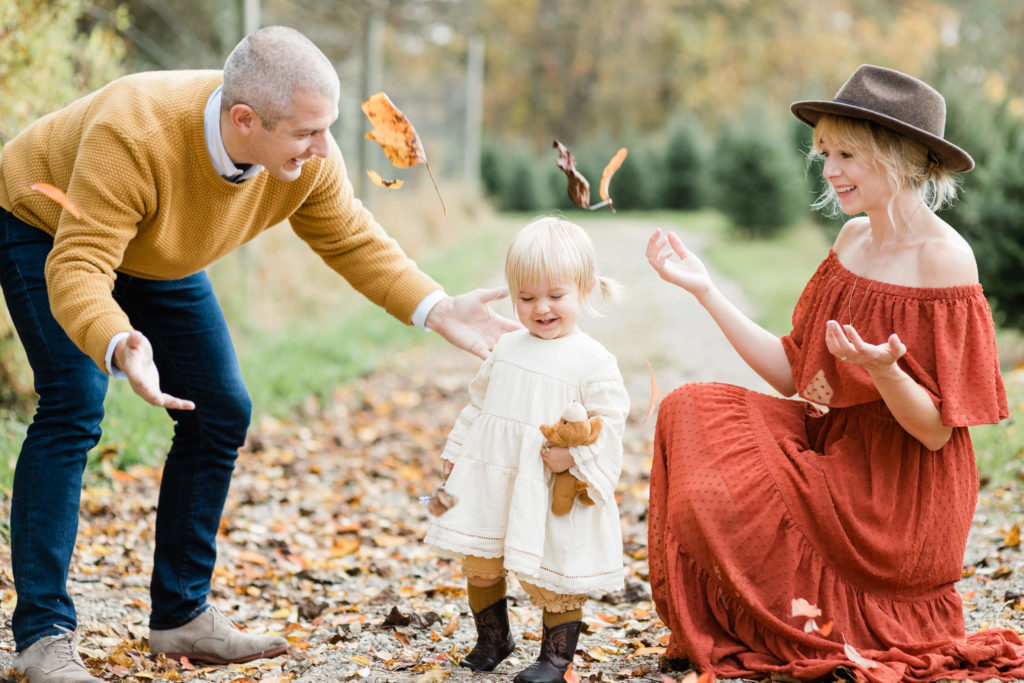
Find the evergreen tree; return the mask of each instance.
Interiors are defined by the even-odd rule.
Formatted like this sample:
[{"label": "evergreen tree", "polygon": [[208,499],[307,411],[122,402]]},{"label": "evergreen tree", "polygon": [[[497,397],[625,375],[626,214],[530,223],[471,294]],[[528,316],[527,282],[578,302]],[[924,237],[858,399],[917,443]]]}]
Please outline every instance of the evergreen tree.
[{"label": "evergreen tree", "polygon": [[696,124],[688,118],[674,125],[665,149],[664,160],[664,175],[661,192],[663,208],[682,210],[694,210],[702,207],[705,202],[706,186],[705,171],[705,156],[699,142],[700,134]]},{"label": "evergreen tree", "polygon": [[742,126],[730,122],[723,127],[716,144],[712,168],[714,205],[727,216],[737,230],[758,237],[769,237],[789,225],[799,216],[799,201],[800,169],[794,153],[781,141],[779,136],[762,124]]},{"label": "evergreen tree", "polygon": [[1024,134],[1018,134],[1012,144],[1003,154],[991,159],[987,167],[977,169],[975,183],[965,196],[957,218],[961,222],[957,226],[971,244],[978,264],[979,276],[988,299],[993,306],[995,318],[1000,324],[1024,331],[1024,279],[1021,275],[1024,266],[1024,167],[1021,163],[1024,153]]}]

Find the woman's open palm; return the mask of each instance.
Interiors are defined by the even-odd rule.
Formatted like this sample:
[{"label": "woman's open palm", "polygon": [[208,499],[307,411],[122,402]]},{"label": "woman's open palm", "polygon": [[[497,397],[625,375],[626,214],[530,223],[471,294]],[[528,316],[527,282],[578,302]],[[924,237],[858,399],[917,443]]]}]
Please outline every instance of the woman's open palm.
[{"label": "woman's open palm", "polygon": [[[661,278],[682,288],[695,295],[699,295],[709,289],[711,284],[707,269],[694,253],[687,250],[678,236],[674,232],[665,233],[658,228],[649,240],[646,251],[647,260]],[[674,253],[679,260],[671,258]]]}]

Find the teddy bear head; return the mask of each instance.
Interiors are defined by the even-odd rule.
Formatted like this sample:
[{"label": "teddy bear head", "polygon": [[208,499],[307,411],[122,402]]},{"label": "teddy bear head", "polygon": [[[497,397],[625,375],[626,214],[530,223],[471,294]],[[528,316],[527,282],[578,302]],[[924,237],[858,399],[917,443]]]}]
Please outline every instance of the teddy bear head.
[{"label": "teddy bear head", "polygon": [[550,425],[541,425],[540,430],[548,442],[553,446],[566,447],[591,444],[597,439],[602,427],[602,421],[600,417],[595,417],[588,420],[585,408],[578,401],[573,401],[563,412],[561,419],[557,423]]}]

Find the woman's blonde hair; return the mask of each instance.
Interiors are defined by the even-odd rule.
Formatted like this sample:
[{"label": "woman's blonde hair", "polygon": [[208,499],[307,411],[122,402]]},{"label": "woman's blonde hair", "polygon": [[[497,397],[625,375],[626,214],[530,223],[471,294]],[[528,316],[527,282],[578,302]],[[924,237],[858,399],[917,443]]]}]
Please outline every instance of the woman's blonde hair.
[{"label": "woman's blonde hair", "polygon": [[[808,162],[821,158],[822,141],[827,141],[829,146],[848,149],[862,155],[884,173],[893,192],[889,207],[890,219],[896,194],[909,187],[915,189],[928,207],[934,211],[950,203],[956,198],[959,178],[942,166],[938,159],[920,143],[868,120],[826,114],[821,117],[814,128],[812,147]],[[842,214],[837,194],[832,184],[824,181],[822,191],[812,206],[833,217]]]},{"label": "woman's blonde hair", "polygon": [[600,315],[589,299],[596,288],[603,299],[616,299],[622,287],[614,280],[598,275],[592,241],[581,227],[560,217],[549,216],[536,219],[521,229],[509,245],[506,256],[505,275],[513,303],[523,288],[536,285],[546,278],[549,282],[568,279],[576,284],[583,307],[593,315]]}]

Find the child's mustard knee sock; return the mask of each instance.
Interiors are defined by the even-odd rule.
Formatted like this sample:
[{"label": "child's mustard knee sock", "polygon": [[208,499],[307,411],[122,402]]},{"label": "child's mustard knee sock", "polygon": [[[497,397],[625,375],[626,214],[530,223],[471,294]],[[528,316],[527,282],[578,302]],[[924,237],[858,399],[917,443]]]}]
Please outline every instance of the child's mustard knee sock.
[{"label": "child's mustard knee sock", "polygon": [[475,586],[467,581],[467,593],[470,606],[473,612],[478,612],[492,605],[505,596],[507,592],[507,583],[505,578],[501,578],[499,581],[491,586],[483,587]]},{"label": "child's mustard knee sock", "polygon": [[583,613],[582,608],[577,608],[564,612],[554,613],[544,609],[542,618],[544,624],[549,630],[559,625],[573,621],[581,621]]}]

